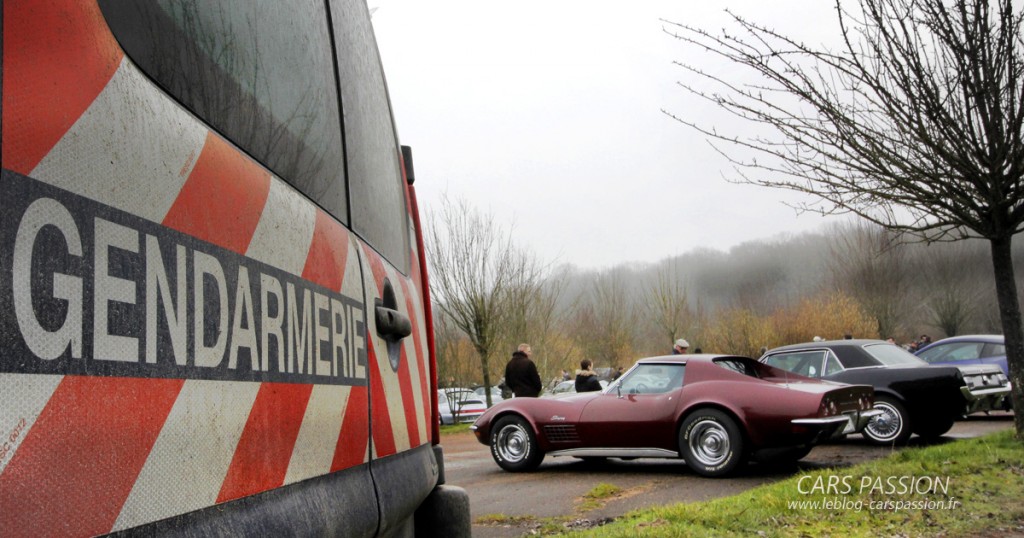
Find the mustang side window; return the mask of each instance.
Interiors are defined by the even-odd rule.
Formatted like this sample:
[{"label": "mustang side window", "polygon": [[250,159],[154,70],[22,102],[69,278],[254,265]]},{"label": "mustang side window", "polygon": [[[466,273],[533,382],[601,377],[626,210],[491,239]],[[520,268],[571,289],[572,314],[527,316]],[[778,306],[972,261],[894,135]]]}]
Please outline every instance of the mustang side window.
[{"label": "mustang side window", "polygon": [[833,353],[828,353],[826,357],[826,361],[823,375],[826,376],[836,374],[841,372],[844,370],[843,366],[839,363],[838,359]]},{"label": "mustang side window", "polygon": [[777,354],[770,357],[765,361],[768,365],[783,369],[797,374],[809,377],[820,377],[822,374],[822,367],[824,363],[825,352],[820,350]]}]

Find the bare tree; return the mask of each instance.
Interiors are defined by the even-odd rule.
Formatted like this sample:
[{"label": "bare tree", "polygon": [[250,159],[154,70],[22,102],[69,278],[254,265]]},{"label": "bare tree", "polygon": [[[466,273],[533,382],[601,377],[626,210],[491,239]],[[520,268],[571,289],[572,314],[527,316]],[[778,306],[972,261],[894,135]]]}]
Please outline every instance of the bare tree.
[{"label": "bare tree", "polygon": [[973,320],[978,304],[975,298],[978,294],[976,274],[972,269],[970,262],[971,245],[961,242],[941,250],[933,249],[921,253],[920,269],[916,271],[924,285],[918,296],[927,322],[940,330],[947,336],[961,335]]},{"label": "bare tree", "polygon": [[509,299],[508,315],[503,343],[510,349],[520,342],[530,342],[535,351],[534,360],[542,378],[551,374],[551,362],[563,364],[563,357],[554,353],[563,330],[562,320],[565,313],[558,306],[566,284],[565,278],[549,274],[546,278],[535,272],[528,272],[520,275],[512,290]]},{"label": "bare tree", "polygon": [[574,333],[585,358],[591,359],[595,365],[621,366],[633,359],[634,325],[633,307],[626,289],[627,283],[620,270],[610,270],[599,274],[581,299],[576,312],[576,327]]},{"label": "bare tree", "polygon": [[897,336],[908,311],[906,288],[908,265],[904,244],[899,241],[899,236],[879,226],[862,222],[848,224],[833,228],[834,240],[830,249],[830,266],[835,289],[855,298],[877,322],[877,333],[883,337]]},{"label": "bare tree", "polygon": [[[760,75],[762,82],[747,85],[680,63],[687,72],[717,87],[714,91],[683,83],[691,93],[762,129],[746,127],[745,132],[769,132],[763,136],[736,135],[674,117],[730,149],[723,151],[738,172],[738,181],[812,194],[817,201],[804,208],[825,213],[851,212],[869,221],[931,241],[981,237],[990,242],[996,289],[1016,408],[1024,407],[1024,331],[1011,254],[1012,237],[1024,228],[1024,46],[1021,13],[1015,13],[1012,0],[859,0],[856,11],[835,0],[843,44],[835,50],[811,46],[733,14],[740,32],[717,35],[701,29],[666,21],[670,33],[696,49]],[[1018,439],[1024,439],[1024,412],[1014,417]]]},{"label": "bare tree", "polygon": [[[431,288],[436,304],[452,323],[467,335],[479,357],[482,380],[485,387],[492,387],[490,362],[496,348],[506,333],[510,310],[524,291],[532,289],[540,279],[541,269],[533,258],[517,248],[513,243],[511,235],[495,223],[492,216],[481,213],[462,199],[456,203],[444,198],[439,213],[431,213],[429,223],[429,241],[426,245],[431,271]],[[489,390],[485,391],[488,406],[492,403]]]},{"label": "bare tree", "polygon": [[690,329],[693,318],[689,308],[687,290],[680,273],[677,261],[671,260],[661,265],[651,282],[644,289],[644,307],[659,330],[659,336],[667,337],[661,347],[666,349],[671,346],[674,341],[686,331]]}]

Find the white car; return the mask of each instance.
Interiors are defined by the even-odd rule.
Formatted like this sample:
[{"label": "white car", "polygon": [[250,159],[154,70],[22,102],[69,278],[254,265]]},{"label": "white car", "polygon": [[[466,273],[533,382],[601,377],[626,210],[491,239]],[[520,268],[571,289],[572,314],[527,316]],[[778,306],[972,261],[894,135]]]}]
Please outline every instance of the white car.
[{"label": "white car", "polygon": [[[491,405],[495,404],[504,400],[501,391],[498,387],[495,386],[490,389],[491,397]],[[486,403],[486,391],[485,387],[481,386],[482,387],[477,387],[472,391],[475,393],[477,398]]]},{"label": "white car", "polygon": [[438,390],[438,405],[440,421],[444,426],[458,423],[471,423],[486,411],[486,404],[472,390],[461,388],[449,388]]},{"label": "white car", "polygon": [[[554,387],[544,394],[545,397],[550,396],[556,396],[560,394],[567,394],[576,393],[575,384],[574,379],[560,382]],[[603,391],[609,385],[608,381],[601,379],[599,382]]]}]

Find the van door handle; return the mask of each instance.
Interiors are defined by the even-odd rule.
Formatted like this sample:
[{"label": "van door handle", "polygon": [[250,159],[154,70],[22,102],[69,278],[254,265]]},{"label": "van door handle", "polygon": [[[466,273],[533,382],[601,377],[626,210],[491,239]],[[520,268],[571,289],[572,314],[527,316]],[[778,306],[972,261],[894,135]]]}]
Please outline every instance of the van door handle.
[{"label": "van door handle", "polygon": [[412,328],[411,323],[408,317],[397,310],[378,304],[375,309],[376,326],[378,334],[386,340],[394,342],[399,340],[411,334]]}]

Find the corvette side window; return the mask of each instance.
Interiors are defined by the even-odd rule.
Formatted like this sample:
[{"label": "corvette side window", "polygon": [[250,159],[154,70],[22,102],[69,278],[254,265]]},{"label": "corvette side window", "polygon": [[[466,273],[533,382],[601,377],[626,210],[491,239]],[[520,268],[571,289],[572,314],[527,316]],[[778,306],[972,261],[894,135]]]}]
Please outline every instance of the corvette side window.
[{"label": "corvette side window", "polygon": [[663,365],[645,364],[637,367],[621,382],[621,393],[626,394],[661,394],[682,386],[684,375],[685,365]]}]

